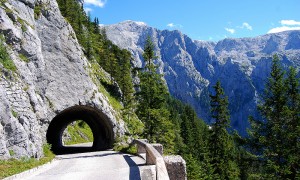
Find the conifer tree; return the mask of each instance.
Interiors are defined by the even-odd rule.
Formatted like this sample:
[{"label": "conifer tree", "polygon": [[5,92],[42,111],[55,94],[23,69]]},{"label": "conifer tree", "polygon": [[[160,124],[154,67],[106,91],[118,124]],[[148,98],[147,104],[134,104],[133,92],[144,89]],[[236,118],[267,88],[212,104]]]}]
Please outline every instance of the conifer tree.
[{"label": "conifer tree", "polygon": [[300,180],[300,158],[299,154],[300,150],[300,140],[299,142],[300,136],[300,80],[297,76],[296,69],[292,67],[290,67],[288,75],[285,83],[287,88],[287,94],[288,100],[287,98],[288,114],[286,118],[287,120],[286,134],[285,137],[286,137],[285,141],[286,147],[285,146],[286,151],[284,151],[288,166],[288,169],[286,177],[291,179],[295,179],[299,178]]},{"label": "conifer tree", "polygon": [[211,127],[209,138],[210,162],[212,166],[213,170],[214,178],[219,179],[236,179],[239,175],[239,170],[235,161],[234,160],[234,149],[235,151],[234,144],[232,138],[227,131],[227,127],[229,129],[230,119],[228,108],[228,100],[222,88],[219,80],[214,87],[213,85],[215,91],[215,95],[210,95],[211,101],[210,100],[211,108],[211,116],[214,121]]},{"label": "conifer tree", "polygon": [[145,61],[145,66],[139,74],[140,82],[140,90],[137,95],[138,95],[138,103],[137,114],[141,120],[145,123],[145,129],[144,134],[146,138],[153,142],[157,142],[161,143],[165,145],[167,151],[172,152],[174,151],[174,141],[175,137],[174,126],[170,120],[170,113],[166,106],[166,99],[168,92],[164,82],[161,75],[156,72],[156,68],[157,68],[153,62],[154,58],[156,58],[154,54],[154,49],[153,42],[149,36],[145,44],[143,56]]},{"label": "conifer tree", "polygon": [[264,93],[262,97],[262,103],[258,106],[258,110],[263,119],[257,120],[253,118],[250,118],[251,124],[251,131],[249,131],[252,152],[261,155],[261,160],[265,167],[265,173],[266,178],[281,179],[286,179],[291,177],[295,178],[299,172],[299,128],[299,111],[299,106],[297,105],[299,102],[299,79],[296,78],[295,71],[291,69],[287,80],[285,80],[285,73],[280,64],[278,55],[274,55],[271,70],[270,76],[267,81]]}]

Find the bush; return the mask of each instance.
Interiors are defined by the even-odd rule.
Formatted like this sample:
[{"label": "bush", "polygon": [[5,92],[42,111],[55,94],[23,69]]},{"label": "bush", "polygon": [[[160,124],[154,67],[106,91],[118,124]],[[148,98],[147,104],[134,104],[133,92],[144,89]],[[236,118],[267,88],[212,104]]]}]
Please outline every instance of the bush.
[{"label": "bush", "polygon": [[0,62],[3,66],[5,69],[10,70],[14,72],[17,70],[17,69],[14,63],[10,57],[4,44],[4,37],[2,36],[0,36]]}]

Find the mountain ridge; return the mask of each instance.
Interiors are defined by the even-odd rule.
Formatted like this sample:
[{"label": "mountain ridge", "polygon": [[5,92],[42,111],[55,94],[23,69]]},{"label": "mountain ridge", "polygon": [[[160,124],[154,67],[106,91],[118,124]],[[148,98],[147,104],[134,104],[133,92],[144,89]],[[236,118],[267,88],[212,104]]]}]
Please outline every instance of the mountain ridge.
[{"label": "mountain ridge", "polygon": [[233,127],[245,136],[248,125],[248,115],[258,116],[256,106],[263,91],[265,81],[270,71],[272,55],[276,53],[281,57],[283,66],[286,68],[289,66],[300,67],[300,31],[287,31],[279,33],[268,34],[250,38],[229,38],[221,40],[217,42],[212,42],[193,40],[178,30],[159,30],[144,24],[141,26],[137,23],[133,21],[126,21],[118,24],[103,26],[106,30],[107,36],[110,40],[121,48],[129,50],[133,54],[133,59],[132,63],[133,67],[140,67],[144,65],[142,54],[143,47],[146,37],[150,35],[155,45],[155,52],[158,57],[155,62],[159,67],[159,73],[163,74],[171,94],[175,97],[193,106],[201,118],[208,122],[211,122],[209,111],[209,94],[211,87],[217,80],[221,80],[224,89],[229,98],[230,102],[229,108],[231,113]]}]

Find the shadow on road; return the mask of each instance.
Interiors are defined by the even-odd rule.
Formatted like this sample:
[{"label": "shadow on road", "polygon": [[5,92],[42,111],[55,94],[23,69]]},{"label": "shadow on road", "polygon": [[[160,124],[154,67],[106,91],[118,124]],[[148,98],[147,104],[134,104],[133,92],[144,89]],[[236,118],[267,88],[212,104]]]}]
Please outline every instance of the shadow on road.
[{"label": "shadow on road", "polygon": [[69,145],[64,145],[56,148],[56,150],[55,154],[57,155],[72,154],[83,153],[96,151],[94,147],[93,149],[93,142],[87,142],[89,143],[84,143]]},{"label": "shadow on road", "polygon": [[57,158],[62,159],[76,159],[85,158],[98,157],[102,157],[114,155],[118,155],[121,153],[117,152],[108,152],[110,153],[99,154],[95,154],[91,155],[90,153],[88,154],[71,154],[67,156],[65,155],[61,156],[57,156]]},{"label": "shadow on road", "polygon": [[131,158],[133,156],[127,155],[123,155],[123,156],[125,160],[129,166],[130,167],[129,180],[139,180],[141,179],[140,172],[138,166]]},{"label": "shadow on road", "polygon": [[67,147],[69,146],[65,146],[59,149],[61,150],[55,153],[58,155],[69,154],[83,153],[87,152],[91,152],[93,151],[92,147],[87,147],[77,146]]}]

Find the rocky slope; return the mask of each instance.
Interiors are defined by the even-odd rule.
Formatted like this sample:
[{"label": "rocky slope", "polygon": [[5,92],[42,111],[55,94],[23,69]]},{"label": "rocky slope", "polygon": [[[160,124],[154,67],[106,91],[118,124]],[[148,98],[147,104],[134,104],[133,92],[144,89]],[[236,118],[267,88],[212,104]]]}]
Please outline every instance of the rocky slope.
[{"label": "rocky slope", "polygon": [[124,122],[120,119],[116,120],[116,113],[109,104],[107,97],[98,91],[98,87],[93,81],[89,74],[89,64],[83,53],[82,49],[78,43],[72,28],[61,15],[56,1],[50,0],[0,0],[0,32],[5,38],[2,45],[6,47],[10,56],[17,68],[16,72],[8,71],[0,62],[0,159],[25,156],[38,157],[42,156],[42,146],[46,139],[46,132],[50,122],[56,115],[65,109],[77,105],[86,105],[91,106],[100,110],[108,117],[114,128],[113,130],[116,135],[120,135],[124,134]]},{"label": "rocky slope", "polygon": [[170,93],[181,100],[192,105],[196,110],[199,116],[209,122],[211,121],[209,115],[209,92],[218,79],[220,80],[230,101],[231,120],[234,128],[245,134],[248,123],[247,119],[249,115],[257,115],[256,106],[259,100],[259,95],[262,93],[266,79],[270,71],[272,56],[275,52],[279,54],[285,67],[292,65],[300,68],[300,31],[291,31],[274,34],[269,34],[253,38],[230,39],[226,39],[216,42],[195,41],[178,31],[159,30],[148,26],[141,22],[126,21],[121,23],[113,25],[105,26],[107,37],[120,47],[125,48],[131,51],[134,57],[132,64],[136,67],[141,67],[143,63],[142,51],[146,37],[151,36],[156,45],[155,47],[158,58],[156,62],[159,66],[159,72],[164,74]]}]

